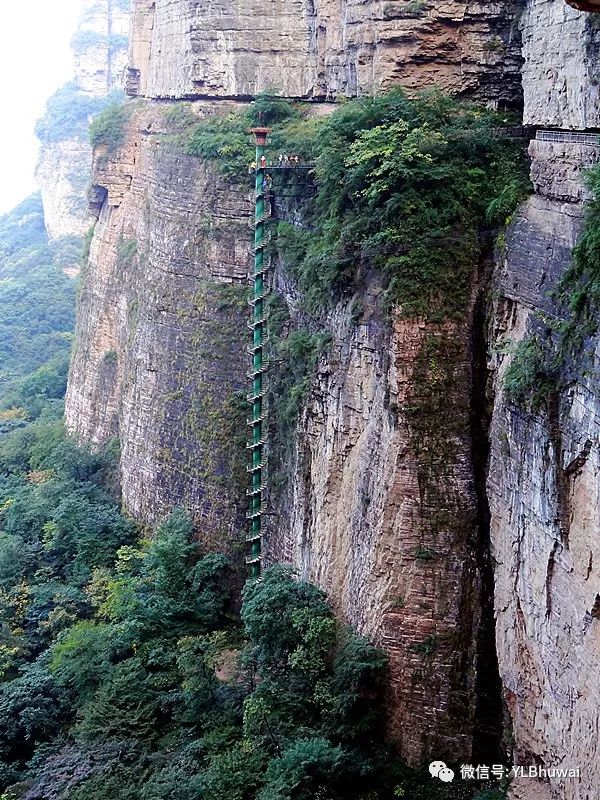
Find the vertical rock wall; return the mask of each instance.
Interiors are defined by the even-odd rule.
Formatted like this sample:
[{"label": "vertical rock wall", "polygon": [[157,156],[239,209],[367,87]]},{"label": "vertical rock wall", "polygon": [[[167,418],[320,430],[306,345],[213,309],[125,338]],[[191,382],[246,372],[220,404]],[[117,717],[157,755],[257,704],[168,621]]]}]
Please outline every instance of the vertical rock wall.
[{"label": "vertical rock wall", "polygon": [[79,27],[72,40],[77,85],[81,91],[94,95],[103,95],[122,87],[124,74],[128,61],[128,46],[132,1],[128,0],[83,0]]},{"label": "vertical rock wall", "polygon": [[[36,171],[36,179],[41,192],[47,230],[51,239],[74,235],[83,236],[89,230],[92,220],[87,204],[86,193],[91,176],[92,155],[85,124],[81,126],[74,120],[72,132],[65,129],[60,136],[42,142]],[[130,8],[129,0],[82,0],[79,26],[72,39],[72,47],[75,67],[72,106],[77,102],[77,96],[100,98],[121,87],[127,60]],[[63,111],[75,120],[78,110],[74,107]]]},{"label": "vertical rock wall", "polygon": [[85,236],[92,222],[86,195],[91,172],[92,150],[88,141],[77,136],[59,141],[41,144],[36,169],[35,176],[42,198],[46,228],[49,238],[53,240],[68,236]]},{"label": "vertical rock wall", "polygon": [[179,148],[168,122],[168,106],[138,106],[132,112],[126,144],[116,153],[97,152],[95,179],[100,211],[81,294],[76,339],[66,407],[67,424],[79,437],[99,443],[114,435],[121,439],[123,500],[126,507],[136,517],[152,521],[163,517],[175,506],[187,507],[216,546],[229,549],[243,530],[243,498],[245,490],[245,405],[239,393],[245,388],[246,280],[250,262],[251,207],[248,187],[231,186]]},{"label": "vertical rock wall", "polygon": [[[418,320],[383,322],[375,291],[371,312],[354,329],[347,309],[338,309],[330,321],[335,341],[323,362],[298,432],[290,493],[279,499],[280,524],[266,542],[269,557],[290,561],[330,591],[342,614],[385,646],[392,658],[392,723],[406,757],[415,762],[433,750],[450,758],[468,757],[483,723],[472,691],[479,674],[481,563],[476,544],[482,523],[472,442],[473,367],[472,318],[456,329],[428,327]],[[67,425],[81,437],[100,443],[113,434],[121,439],[125,506],[142,519],[155,520],[177,504],[189,506],[215,541],[231,543],[243,534],[242,491],[228,487],[232,472],[243,476],[243,450],[234,439],[243,432],[234,395],[245,383],[243,290],[250,261],[249,198],[243,187],[223,184],[207,167],[176,149],[161,103],[147,101],[135,111],[124,150],[97,164],[98,223],[81,297],[77,342],[67,400]],[[433,85],[492,104],[518,105],[520,56],[516,3],[410,2],[266,2],[203,3],[198,0],[136,0],[128,91],[152,100],[195,98],[198,113],[208,113],[270,87],[307,100],[362,94],[398,81],[413,88]],[[554,419],[520,413],[503,400],[497,372],[489,488],[497,578],[498,650],[519,754],[553,766],[594,753],[597,698],[592,678],[597,656],[595,517],[596,416],[593,384],[582,379],[561,398]],[[545,290],[564,267],[582,219],[578,171],[584,154],[575,147],[538,144],[533,172],[538,191],[514,225],[502,271],[497,275],[496,334],[519,338],[545,302]],[[538,125],[595,126],[595,32],[590,21],[558,0],[530,0],[524,13],[526,122]],[[433,385],[440,404],[423,414],[422,383]],[[582,800],[598,776],[594,773],[566,797]],[[569,543],[560,531],[568,497]]]},{"label": "vertical rock wall", "polygon": [[[566,361],[557,384],[565,387],[551,396],[548,404],[534,412],[508,402],[501,382],[515,346],[525,335],[542,329],[548,320],[560,321],[562,312],[550,294],[570,262],[571,252],[581,229],[586,193],[582,185],[582,171],[600,159],[600,147],[566,140],[556,142],[534,141],[531,146],[532,176],[536,192],[514,220],[496,276],[490,367],[495,388],[488,486],[496,577],[497,650],[508,709],[512,719],[517,764],[581,769],[581,780],[550,779],[528,787],[515,779],[515,795],[566,800],[590,800],[596,796],[600,781],[598,664],[600,660],[600,577],[598,572],[600,509],[598,474],[600,467],[600,411],[597,376],[599,351],[597,339],[588,340],[582,353]],[[525,120],[531,124],[569,128],[597,127],[598,101],[596,74],[598,68],[597,31],[593,18],[570,9],[561,1],[532,0],[524,16],[524,54]]]},{"label": "vertical rock wall", "polygon": [[570,7],[562,0],[528,0],[522,18],[523,58],[524,124],[579,130],[600,127],[600,29],[596,15],[585,14]]},{"label": "vertical rock wall", "polygon": [[269,560],[295,563],[302,575],[324,587],[347,620],[386,649],[390,657],[390,727],[406,760],[417,765],[430,754],[453,761],[473,758],[474,737],[479,725],[475,686],[478,679],[481,577],[477,551],[480,523],[473,461],[470,420],[473,384],[472,367],[471,315],[462,323],[430,324],[418,319],[383,320],[375,286],[375,294],[364,293],[368,312],[356,325],[341,308],[330,320],[333,340],[301,418],[287,491],[275,506],[272,532],[265,545]]},{"label": "vertical rock wall", "polygon": [[518,0],[506,0],[491,4],[458,0],[394,0],[384,3],[373,0],[345,0],[341,3],[328,0],[218,0],[209,4],[195,0],[137,0],[135,9],[129,86],[131,91],[154,97],[230,97],[245,98],[261,91],[277,89],[283,96],[322,100],[366,94],[383,87],[399,84],[416,89],[434,85],[451,93],[465,94],[484,103],[516,105],[520,104],[520,36],[515,22]]},{"label": "vertical rock wall", "polygon": [[[126,508],[143,519],[154,520],[179,503],[188,506],[217,540],[243,537],[243,500],[223,484],[234,456],[219,454],[224,427],[231,424],[226,399],[244,384],[244,311],[219,302],[222,290],[245,284],[250,255],[248,194],[240,187],[222,185],[202,163],[168,149],[170,132],[159,112],[167,100],[194,99],[203,114],[272,88],[287,96],[315,100],[365,94],[397,82],[414,89],[434,86],[493,105],[520,105],[520,49],[516,0],[488,3],[399,0],[333,3],[326,0],[203,2],[199,0],[135,0],[127,93],[146,99],[132,121],[128,145],[96,173],[99,218],[82,291],[75,352],[67,399],[67,423],[79,436],[98,443],[115,434],[122,443],[121,467]],[[392,724],[405,756],[414,763],[432,751],[448,758],[469,757],[481,722],[473,687],[480,676],[478,653],[481,579],[476,542],[480,524],[471,448],[472,343],[470,318],[457,328],[431,327],[418,320],[395,320],[391,331],[374,294],[371,314],[356,330],[344,308],[335,314],[333,356],[322,369],[298,434],[291,495],[280,500],[280,524],[266,545],[270,557],[290,561],[328,590],[342,614],[388,649],[392,663]]]}]

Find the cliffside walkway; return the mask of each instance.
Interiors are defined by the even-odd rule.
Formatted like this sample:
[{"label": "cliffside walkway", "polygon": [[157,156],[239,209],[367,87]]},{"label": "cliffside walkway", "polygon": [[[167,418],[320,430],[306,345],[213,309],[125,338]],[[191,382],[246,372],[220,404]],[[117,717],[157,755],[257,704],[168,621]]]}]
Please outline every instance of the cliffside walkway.
[{"label": "cliffside walkway", "polygon": [[535,141],[543,141],[561,143],[573,143],[596,147],[600,147],[600,134],[596,133],[582,132],[566,130],[546,130],[536,130]]}]

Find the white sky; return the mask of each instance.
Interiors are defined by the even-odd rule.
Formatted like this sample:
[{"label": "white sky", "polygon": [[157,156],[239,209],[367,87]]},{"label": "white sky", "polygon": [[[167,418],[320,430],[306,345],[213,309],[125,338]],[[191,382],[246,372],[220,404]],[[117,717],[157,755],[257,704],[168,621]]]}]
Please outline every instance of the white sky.
[{"label": "white sky", "polygon": [[37,153],[37,141],[33,134],[34,123],[43,113],[46,99],[74,74],[69,45],[70,39],[75,30],[81,6],[80,0],[0,0],[0,102],[2,110],[0,118],[0,214],[9,210],[36,189],[33,176]]}]

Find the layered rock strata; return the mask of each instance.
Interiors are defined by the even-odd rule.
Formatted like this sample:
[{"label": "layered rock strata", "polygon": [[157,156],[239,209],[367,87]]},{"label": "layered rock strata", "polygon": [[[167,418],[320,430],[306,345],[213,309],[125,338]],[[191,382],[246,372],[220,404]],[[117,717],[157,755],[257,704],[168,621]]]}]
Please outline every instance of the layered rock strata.
[{"label": "layered rock strata", "polygon": [[283,96],[321,100],[362,95],[397,83],[415,89],[432,86],[491,104],[518,105],[520,101],[520,36],[515,22],[518,2],[511,0],[490,4],[450,0],[435,3],[428,0],[393,0],[383,3],[372,0],[350,0],[341,4],[323,0],[220,0],[209,4],[192,0],[139,0],[135,5],[129,91],[152,97],[227,97],[246,98],[266,90],[278,90]]},{"label": "layered rock strata", "polygon": [[[581,769],[582,780],[551,780],[552,797],[564,800],[588,800],[600,781],[600,757],[597,734],[600,723],[600,690],[596,681],[600,656],[600,582],[597,570],[600,545],[597,538],[600,503],[597,475],[600,468],[600,397],[596,378],[600,353],[597,339],[589,340],[584,352],[567,361],[547,404],[535,412],[509,402],[502,387],[502,377],[511,359],[509,354],[526,335],[538,333],[548,321],[561,321],[561,312],[550,294],[566,270],[582,224],[584,190],[566,166],[600,159],[600,149],[567,143],[561,146],[533,143],[531,150],[538,193],[522,208],[510,231],[501,270],[497,273],[493,339],[496,353],[491,363],[495,375],[496,395],[492,425],[488,491],[491,506],[493,552],[496,565],[497,650],[506,699],[512,719],[516,760],[519,764]],[[539,175],[553,176],[551,180],[539,181]]]},{"label": "layered rock strata", "polygon": [[[531,143],[532,178],[536,192],[518,214],[510,230],[495,278],[490,363],[495,398],[490,437],[491,452],[488,485],[496,582],[497,651],[506,700],[512,721],[516,763],[546,768],[581,768],[581,779],[550,778],[539,782],[514,781],[515,797],[551,797],[555,800],[591,800],[600,784],[598,664],[600,660],[598,549],[597,531],[600,520],[598,486],[600,418],[597,376],[599,351],[597,338],[588,338],[582,351],[565,357],[547,401],[535,410],[508,401],[502,380],[518,342],[530,335],[552,336],[548,330],[566,317],[552,293],[569,266],[572,250],[581,231],[587,191],[582,180],[585,170],[600,159],[600,147],[593,139],[566,134]],[[598,127],[597,53],[598,31],[593,18],[574,10],[558,0],[530,0],[523,16],[525,121],[536,126],[581,129]]]},{"label": "layered rock strata", "polygon": [[[372,314],[355,330],[346,309],[335,312],[333,356],[320,374],[296,441],[296,463],[279,531],[267,543],[267,557],[291,561],[330,592],[341,613],[390,651],[392,663],[392,727],[407,758],[415,763],[433,749],[450,759],[469,756],[480,719],[474,687],[479,678],[481,564],[476,542],[481,525],[471,450],[472,349],[470,319],[454,330],[396,319],[392,330],[384,323],[379,300],[374,296]],[[126,508],[143,519],[154,520],[175,505],[185,504],[219,536],[242,535],[243,503],[223,496],[222,467],[209,459],[220,447],[223,428],[210,422],[222,416],[224,398],[244,384],[242,311],[227,310],[227,344],[211,349],[206,332],[225,321],[205,294],[245,282],[249,256],[248,198],[242,189],[222,186],[204,164],[169,152],[153,105],[149,119],[136,122],[125,151],[97,173],[96,205],[100,214],[81,298],[77,343],[67,401],[67,425],[80,436],[99,443],[116,434],[122,445],[121,466]],[[516,2],[485,3],[400,0],[336,4],[323,0],[204,2],[196,0],[137,0],[134,5],[127,93],[160,101],[190,98],[220,108],[273,88],[286,96],[321,101],[364,94],[399,82],[411,89],[435,86],[494,106],[520,104],[520,49]],[[410,410],[430,403],[429,385],[443,410],[445,397],[455,413],[447,428],[438,430],[434,408],[425,409],[422,419]],[[136,250],[130,264],[118,252]],[[196,430],[211,428],[203,439]]]},{"label": "layered rock strata", "polygon": [[[329,320],[334,342],[322,362],[294,441],[294,458],[287,493],[275,500],[276,521],[265,544],[268,559],[289,561],[329,591],[341,614],[388,649],[391,661],[391,723],[406,758],[414,762],[433,752],[449,759],[468,759],[485,726],[475,689],[486,678],[481,645],[484,572],[481,550],[486,524],[474,447],[474,397],[484,375],[475,375],[474,313],[460,327],[432,327],[419,320],[382,321],[377,285],[365,289],[368,310],[355,328],[348,308],[339,307]],[[232,470],[243,484],[243,450],[232,438],[242,430],[233,397],[245,384],[242,295],[250,259],[250,199],[244,188],[225,185],[207,166],[178,150],[160,104],[147,103],[134,114],[125,149],[109,158],[99,152],[95,194],[99,217],[81,297],[77,342],[67,400],[67,425],[81,437],[96,442],[119,436],[125,506],[140,519],[155,520],[177,504],[189,507],[216,542],[228,544],[243,532],[243,494],[226,486]],[[128,92],[159,100],[194,97],[199,114],[274,87],[289,96],[317,100],[363,94],[399,81],[412,89],[432,85],[494,105],[519,103],[520,53],[516,3],[347,2],[340,7],[325,0],[254,4],[251,0],[207,4],[192,0],[136,0]],[[525,412],[505,401],[501,378],[508,362],[495,352],[490,364],[495,392],[488,488],[497,576],[498,653],[519,761],[557,765],[595,761],[598,699],[592,675],[598,661],[596,561],[597,400],[591,375],[583,375],[559,396],[551,414]],[[532,174],[537,192],[515,220],[495,282],[493,342],[517,341],[544,314],[558,313],[546,293],[564,270],[582,222],[581,169],[596,158],[586,144],[535,142]],[[591,21],[559,0],[528,0],[522,18],[526,123],[543,127],[595,128],[595,31]],[[592,768],[579,783],[542,787],[570,800],[592,797],[599,776]],[[474,276],[473,302],[482,289]]]},{"label": "layered rock strata", "polygon": [[600,128],[600,27],[597,23],[597,16],[583,13],[572,8],[562,0],[527,0],[521,21],[524,62],[523,66],[524,124],[577,130]]},{"label": "layered rock strata", "polygon": [[185,155],[175,144],[166,120],[169,108],[141,106],[132,113],[126,145],[117,153],[97,152],[95,178],[100,211],[81,293],[76,341],[66,405],[67,426],[81,438],[98,443],[116,435],[120,442],[124,507],[136,517],[152,521],[165,516],[175,505],[187,508],[201,524],[205,536],[227,550],[243,528],[245,404],[240,393],[245,387],[246,283],[250,260],[251,207],[248,187],[231,187],[199,160]]},{"label": "layered rock strata", "polygon": [[75,68],[70,107],[60,112],[73,118],[72,132],[66,125],[59,135],[48,137],[42,141],[36,173],[36,180],[40,188],[48,234],[51,240],[66,236],[85,236],[92,222],[86,199],[86,192],[91,176],[92,152],[87,133],[87,119],[80,124],[77,103],[83,98],[102,98],[122,85],[127,58],[130,15],[129,0],[82,0],[82,10],[78,28],[72,39],[72,46]]},{"label": "layered rock strata", "polygon": [[128,47],[132,0],[82,0],[82,11],[78,29],[73,38],[72,43],[75,65],[75,74],[78,87],[81,91],[93,95],[104,95],[116,88],[122,88],[124,74],[128,61]]},{"label": "layered rock strata", "polygon": [[479,514],[470,422],[474,356],[470,331],[471,315],[462,323],[433,324],[396,315],[391,325],[383,319],[377,286],[364,294],[368,310],[357,326],[341,308],[329,320],[334,340],[322,362],[299,426],[286,494],[275,502],[272,530],[265,543],[268,560],[295,563],[302,575],[325,588],[343,616],[386,650],[390,657],[390,727],[407,761],[417,764],[433,752],[451,761],[473,758],[474,736],[479,724],[475,685],[478,680],[482,577],[476,548],[482,522]]}]

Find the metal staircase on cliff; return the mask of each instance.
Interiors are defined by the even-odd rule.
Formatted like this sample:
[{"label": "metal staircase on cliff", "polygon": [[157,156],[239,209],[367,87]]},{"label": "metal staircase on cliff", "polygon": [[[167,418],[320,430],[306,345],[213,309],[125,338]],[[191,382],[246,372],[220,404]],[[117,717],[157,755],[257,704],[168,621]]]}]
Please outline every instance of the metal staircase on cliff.
[{"label": "metal staircase on cliff", "polygon": [[258,577],[261,571],[262,553],[263,518],[266,511],[265,461],[267,440],[267,393],[266,372],[268,365],[265,356],[265,349],[267,342],[267,330],[266,303],[268,296],[267,267],[265,262],[266,182],[266,163],[264,155],[269,129],[262,127],[252,129],[256,144],[255,217],[253,294],[250,300],[251,314],[249,325],[252,335],[249,351],[252,366],[248,375],[252,387],[248,397],[252,412],[248,422],[251,432],[251,437],[247,445],[250,455],[247,469],[251,477],[250,488],[246,491],[249,498],[247,541],[251,547],[247,559],[252,577]]},{"label": "metal staircase on cliff", "polygon": [[[267,373],[269,363],[265,353],[268,342],[267,313],[267,303],[269,295],[268,266],[265,255],[267,220],[274,218],[274,198],[271,187],[271,176],[267,173],[291,170],[302,172],[313,170],[314,165],[296,161],[292,163],[267,164],[265,153],[270,128],[256,127],[251,130],[255,137],[256,150],[255,171],[255,218],[253,292],[249,302],[251,312],[248,326],[251,332],[251,343],[247,350],[251,360],[251,370],[246,374],[251,383],[251,390],[247,397],[252,412],[247,422],[251,432],[247,445],[250,455],[247,470],[250,476],[250,486],[247,490],[250,505],[247,512],[248,528],[246,539],[250,547],[246,560],[250,568],[251,577],[258,578],[261,572],[263,551],[264,517],[267,511],[267,500],[266,457],[268,440],[268,396]],[[296,195],[283,193],[282,197],[295,197]]]}]

